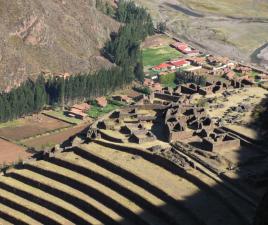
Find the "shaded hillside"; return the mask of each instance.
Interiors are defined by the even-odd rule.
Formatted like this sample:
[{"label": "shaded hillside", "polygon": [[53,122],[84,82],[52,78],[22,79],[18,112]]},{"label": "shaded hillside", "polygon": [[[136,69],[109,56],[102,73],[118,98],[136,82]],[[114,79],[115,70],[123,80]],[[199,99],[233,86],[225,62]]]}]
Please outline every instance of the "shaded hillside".
[{"label": "shaded hillside", "polygon": [[44,71],[59,73],[75,73],[98,69],[103,66],[109,66],[108,61],[100,56],[99,50],[107,40],[111,32],[118,30],[119,24],[99,11],[95,7],[95,0],[48,0],[44,1],[40,0],[0,0],[0,87],[4,87],[18,83],[25,79],[30,74],[35,74]]}]

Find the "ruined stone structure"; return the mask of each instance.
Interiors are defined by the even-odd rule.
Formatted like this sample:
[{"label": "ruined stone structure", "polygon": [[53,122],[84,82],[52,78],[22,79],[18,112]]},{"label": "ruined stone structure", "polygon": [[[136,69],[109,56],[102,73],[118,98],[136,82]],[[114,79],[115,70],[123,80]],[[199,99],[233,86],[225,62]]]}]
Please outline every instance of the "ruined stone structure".
[{"label": "ruined stone structure", "polygon": [[202,108],[191,106],[174,106],[166,110],[165,117],[165,129],[167,134],[167,138],[169,142],[175,142],[179,140],[190,138],[194,135],[198,135],[198,133],[205,133],[201,131],[205,130],[207,133],[213,129],[213,125],[212,121],[208,116],[204,108]]},{"label": "ruined stone structure", "polygon": [[210,151],[217,152],[224,150],[231,150],[237,148],[239,148],[240,144],[240,140],[232,136],[225,132],[218,129],[216,129],[211,133],[210,133],[208,137],[203,138],[203,146],[204,146],[206,150]]}]

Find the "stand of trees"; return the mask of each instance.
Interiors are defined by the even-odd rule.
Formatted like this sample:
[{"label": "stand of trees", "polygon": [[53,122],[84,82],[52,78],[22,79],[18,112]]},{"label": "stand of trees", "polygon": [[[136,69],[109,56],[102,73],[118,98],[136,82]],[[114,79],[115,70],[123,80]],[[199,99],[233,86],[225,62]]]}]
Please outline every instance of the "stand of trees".
[{"label": "stand of trees", "polygon": [[149,35],[154,34],[154,28],[150,14],[142,7],[136,6],[134,2],[130,1],[126,2],[122,0],[118,2],[118,7],[114,18],[121,22],[126,24],[121,27],[117,35],[113,36],[111,41],[107,43],[103,50],[104,55],[119,66],[124,67],[128,74],[128,78],[132,81],[135,77],[142,82],[144,78],[142,58],[142,53],[140,47],[140,43]]},{"label": "stand of trees", "polygon": [[46,103],[48,98],[47,93],[45,87],[45,80],[41,75],[35,82],[28,80],[19,87],[10,91],[9,93],[4,93],[0,94],[0,121],[6,121],[10,120],[32,113],[40,111]]},{"label": "stand of trees", "polygon": [[[118,66],[108,70],[102,70],[92,74],[84,74],[74,75],[67,78],[45,78],[41,75],[34,81],[28,80],[23,83],[19,87],[12,90],[8,93],[0,93],[0,121],[3,122],[10,120],[40,111],[46,104],[53,105],[61,105],[68,102],[91,99],[98,96],[105,95],[132,82],[135,78],[143,82],[144,76],[143,71],[142,56],[140,44],[147,36],[154,34],[154,27],[150,16],[144,8],[135,5],[134,2],[120,0],[115,15],[116,19],[124,24],[120,29],[118,33],[114,35],[104,48],[103,52],[105,56]],[[99,1],[100,5],[103,2]]]},{"label": "stand of trees", "polygon": [[178,71],[177,73],[176,71],[176,83],[178,84],[193,83],[198,85],[205,86],[205,85],[207,81],[206,77],[192,74],[191,73]]}]

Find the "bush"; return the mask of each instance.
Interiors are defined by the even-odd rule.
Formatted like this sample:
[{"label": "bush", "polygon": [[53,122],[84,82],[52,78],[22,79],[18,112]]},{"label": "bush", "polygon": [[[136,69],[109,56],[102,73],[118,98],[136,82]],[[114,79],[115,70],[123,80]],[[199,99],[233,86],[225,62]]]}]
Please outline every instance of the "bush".
[{"label": "bush", "polygon": [[160,83],[165,85],[166,86],[173,86],[175,85],[176,75],[175,73],[171,73],[169,74],[165,74],[167,75],[160,76]]},{"label": "bush", "polygon": [[138,92],[139,92],[143,94],[150,95],[151,94],[151,90],[147,87],[134,87],[133,89]]}]

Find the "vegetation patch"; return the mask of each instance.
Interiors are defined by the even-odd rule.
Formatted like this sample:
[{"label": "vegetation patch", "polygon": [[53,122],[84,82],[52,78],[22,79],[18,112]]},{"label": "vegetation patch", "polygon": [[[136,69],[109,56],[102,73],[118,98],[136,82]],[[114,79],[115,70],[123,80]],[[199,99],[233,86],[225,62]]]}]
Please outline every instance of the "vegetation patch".
[{"label": "vegetation patch", "polygon": [[160,76],[160,82],[163,86],[168,87],[173,87],[173,89],[176,85],[175,81],[176,79],[176,74],[174,73],[170,73],[162,76]]},{"label": "vegetation patch", "polygon": [[170,47],[171,46],[160,46],[162,47],[158,47],[143,49],[143,62],[144,66],[154,66],[166,61],[177,58],[182,56],[182,53],[181,53],[175,49]]},{"label": "vegetation patch", "polygon": [[151,90],[147,87],[141,86],[137,87],[132,88],[136,91],[141,93],[142,94],[146,94],[147,95],[151,94]]},{"label": "vegetation patch", "polygon": [[116,109],[120,107],[119,106],[111,103],[110,103],[108,104],[107,105],[107,106],[103,108],[96,105],[92,105],[91,109],[88,111],[88,115],[92,118],[97,118]]},{"label": "vegetation patch", "polygon": [[84,121],[82,121],[82,120],[74,118],[69,117],[64,115],[64,112],[60,110],[52,110],[54,111],[49,111],[45,112],[45,115],[47,115],[60,119],[58,120],[62,120],[69,123],[75,124],[79,124]]}]

